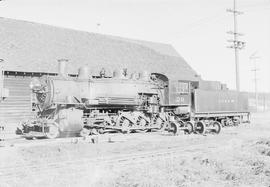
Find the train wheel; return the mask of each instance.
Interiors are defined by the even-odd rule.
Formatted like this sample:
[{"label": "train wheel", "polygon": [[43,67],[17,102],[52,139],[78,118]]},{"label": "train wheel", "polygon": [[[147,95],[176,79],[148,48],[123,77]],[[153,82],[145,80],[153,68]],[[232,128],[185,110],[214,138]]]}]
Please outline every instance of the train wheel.
[{"label": "train wheel", "polygon": [[240,124],[240,120],[239,119],[235,119],[234,121],[233,119],[233,125],[235,126],[239,126]]},{"label": "train wheel", "polygon": [[121,119],[121,124],[120,124],[122,128],[122,132],[126,134],[130,133],[130,126],[129,128],[130,124],[130,121],[127,119],[123,119],[122,121]]},{"label": "train wheel", "polygon": [[139,117],[136,123],[138,128],[140,129],[136,131],[142,133],[146,133],[148,130],[147,128],[146,130],[147,122],[144,118],[140,117]]},{"label": "train wheel", "polygon": [[185,127],[188,128],[184,131],[188,134],[191,134],[194,130],[194,123],[193,123],[190,121],[189,121],[185,123]]},{"label": "train wheel", "polygon": [[196,124],[195,132],[199,134],[205,134],[206,128],[205,123],[202,121],[198,121]]},{"label": "train wheel", "polygon": [[213,131],[217,134],[219,134],[221,130],[222,126],[221,123],[217,122],[219,121],[215,121],[211,124],[213,128]]},{"label": "train wheel", "polygon": [[159,130],[165,130],[166,125],[165,124],[163,120],[159,117],[157,117],[155,121],[155,124]]},{"label": "train wheel", "polygon": [[222,119],[221,122],[222,127],[225,127],[226,125],[226,120],[224,119]]},{"label": "train wheel", "polygon": [[174,136],[175,135],[178,135],[179,129],[178,124],[173,122],[170,122],[169,128],[169,132],[172,132]]},{"label": "train wheel", "polygon": [[234,124],[232,120],[233,119],[227,119],[226,122],[226,126],[233,126]]},{"label": "train wheel", "polygon": [[58,137],[60,133],[59,134],[59,129],[56,123],[50,123],[52,124],[48,124],[48,132],[46,132],[46,137],[50,139],[54,139]]},{"label": "train wheel", "polygon": [[139,127],[141,131],[145,131],[145,128],[147,124],[147,121],[145,119],[141,118],[140,117],[137,121],[138,127]]}]

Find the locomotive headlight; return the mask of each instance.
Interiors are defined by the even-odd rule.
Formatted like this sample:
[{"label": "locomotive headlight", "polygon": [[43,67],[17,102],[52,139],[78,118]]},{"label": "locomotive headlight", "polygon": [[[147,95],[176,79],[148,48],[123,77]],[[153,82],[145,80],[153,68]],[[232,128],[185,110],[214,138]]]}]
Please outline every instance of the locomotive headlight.
[{"label": "locomotive headlight", "polygon": [[34,91],[36,90],[40,90],[42,86],[40,81],[36,78],[33,78],[29,86],[30,86],[30,89]]}]

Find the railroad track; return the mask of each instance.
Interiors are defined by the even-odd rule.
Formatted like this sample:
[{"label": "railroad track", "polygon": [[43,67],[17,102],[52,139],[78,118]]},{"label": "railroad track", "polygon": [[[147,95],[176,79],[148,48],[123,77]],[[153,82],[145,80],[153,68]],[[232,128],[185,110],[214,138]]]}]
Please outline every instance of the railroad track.
[{"label": "railroad track", "polygon": [[[25,147],[39,145],[45,145],[53,143],[64,143],[83,142],[90,142],[91,140],[94,136],[90,136],[86,138],[82,137],[65,137],[54,139],[49,139],[43,138],[45,139],[39,139],[27,140],[23,138],[17,138],[14,140],[9,140],[2,142],[5,143],[6,141],[6,145],[2,144],[2,146],[0,143],[0,147],[7,147],[12,146],[21,147]],[[155,131],[157,132],[140,133],[124,134],[120,133],[112,134],[103,134],[97,135],[99,138],[99,142],[108,142],[110,138],[111,139],[122,140],[131,139],[134,137],[144,137],[150,135],[158,135],[165,134],[170,135],[170,133]],[[223,128],[222,132],[223,131],[227,131],[225,130],[229,128]],[[186,135],[189,136],[191,135]]]},{"label": "railroad track", "polygon": [[109,142],[110,140],[115,141],[121,141],[131,139],[135,137],[143,137],[151,135],[159,135],[163,133],[159,132],[149,132],[147,133],[143,133],[123,134],[119,133],[113,134],[106,134],[94,135],[87,137],[65,137],[54,139],[48,139],[44,138],[38,139],[28,140],[22,137],[23,138],[19,138],[3,141],[0,145],[0,147],[14,147],[12,146],[21,147],[29,147],[39,145],[46,145],[56,143],[70,143],[87,142],[91,142],[93,138],[98,137],[99,141],[97,142]]},{"label": "railroad track", "polygon": [[[184,152],[188,152],[197,151],[202,148],[203,143],[202,142],[187,147],[186,145],[182,146],[177,146],[159,150],[155,151],[146,151],[134,153],[120,154],[112,156],[91,158],[85,158],[74,160],[67,160],[63,161],[51,162],[45,164],[41,164],[33,165],[35,164],[22,165],[18,165],[8,166],[0,168],[0,181],[4,181],[9,182],[16,178],[22,178],[27,177],[27,173],[32,177],[49,174],[51,170],[52,171],[59,170],[59,171],[68,169],[73,168],[79,168],[86,165],[90,166],[117,165],[128,165],[141,164],[149,161],[154,160],[161,158],[168,158],[177,157]],[[217,144],[208,144],[211,148]],[[20,168],[20,171],[17,169]]]},{"label": "railroad track", "polygon": [[[180,157],[182,153],[192,152],[200,150],[205,149],[205,145],[206,147],[211,148],[226,144],[227,138],[226,137],[231,135],[225,132],[221,138],[220,134],[218,144],[212,141],[216,136],[203,137],[208,139],[205,141],[200,141],[203,139],[199,138],[196,142],[184,141],[176,137],[175,141],[182,141],[182,143],[179,145],[175,144],[169,147],[162,148],[158,150],[146,151],[140,151],[136,150],[132,153],[123,153],[119,154],[111,152],[109,152],[112,156],[87,157],[71,160],[61,160],[52,162],[44,163],[26,163],[12,165],[8,166],[0,167],[0,184],[2,180],[3,181],[12,184],[14,179],[20,178],[21,179],[27,179],[27,177],[33,178],[37,177],[50,175],[50,172],[55,171],[60,171],[57,173],[65,172],[71,170],[76,170],[75,174],[85,174],[85,169],[83,166],[93,167],[92,166],[125,165],[143,164],[152,160],[157,160],[160,158],[171,158]],[[33,144],[41,145],[45,143],[45,144],[49,144],[53,142],[70,142],[72,138],[67,139],[55,140],[49,140],[47,139],[39,141],[29,141],[21,146],[28,146],[28,142],[38,142]],[[137,135],[135,134],[126,136],[121,134],[120,137],[125,137],[129,138],[133,136],[137,137],[139,136],[143,137],[147,137],[146,133]]]}]

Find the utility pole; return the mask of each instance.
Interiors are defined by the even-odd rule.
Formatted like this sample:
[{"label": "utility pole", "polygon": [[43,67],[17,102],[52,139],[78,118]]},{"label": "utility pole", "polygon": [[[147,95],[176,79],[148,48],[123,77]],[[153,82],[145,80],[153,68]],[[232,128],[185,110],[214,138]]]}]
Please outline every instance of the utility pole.
[{"label": "utility pole", "polygon": [[235,57],[235,64],[236,82],[236,89],[239,93],[240,89],[240,85],[239,72],[239,50],[243,49],[245,45],[245,42],[238,40],[238,37],[244,35],[240,33],[238,33],[237,15],[243,14],[243,12],[237,11],[236,4],[236,0],[234,0],[233,3],[233,9],[227,9],[227,13],[228,12],[233,14],[234,30],[235,31],[230,31],[226,33],[233,35],[233,40],[228,40],[228,42],[233,43],[227,48],[232,48],[234,49]]},{"label": "utility pole", "polygon": [[255,97],[256,107],[256,111],[258,111],[258,82],[257,73],[259,70],[257,67],[257,59],[261,58],[258,56],[256,56],[257,52],[253,53],[250,57],[250,60],[253,60],[254,64],[254,69],[251,70],[254,71],[254,84],[255,88],[254,86],[255,92]]}]

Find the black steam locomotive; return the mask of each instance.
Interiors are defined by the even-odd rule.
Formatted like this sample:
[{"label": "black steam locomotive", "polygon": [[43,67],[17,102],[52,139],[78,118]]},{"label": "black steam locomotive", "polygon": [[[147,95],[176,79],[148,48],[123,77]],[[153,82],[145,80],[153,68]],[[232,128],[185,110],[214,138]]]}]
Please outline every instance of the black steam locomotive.
[{"label": "black steam locomotive", "polygon": [[80,68],[77,77],[72,77],[67,75],[65,69],[65,62],[59,63],[59,76],[45,76],[38,79],[33,79],[30,86],[36,99],[35,104],[38,110],[36,118],[29,121],[23,124],[22,133],[29,137],[34,137],[45,136],[49,138],[55,138],[64,133],[78,133],[82,136],[113,131],[119,131],[125,133],[137,131],[141,132],[157,130],[163,130],[177,134],[181,129],[186,133],[196,132],[201,133],[208,131],[219,133],[221,129],[222,125],[234,124],[240,122],[245,116],[249,116],[247,105],[247,100],[240,93],[222,89],[213,91],[205,90],[199,88],[200,83],[196,82],[177,80],[171,80],[165,75],[157,73],[148,74],[148,72],[128,74],[127,70],[115,71],[112,76],[108,77],[104,71],[100,71],[100,76],[90,77],[88,71],[87,67]]}]

